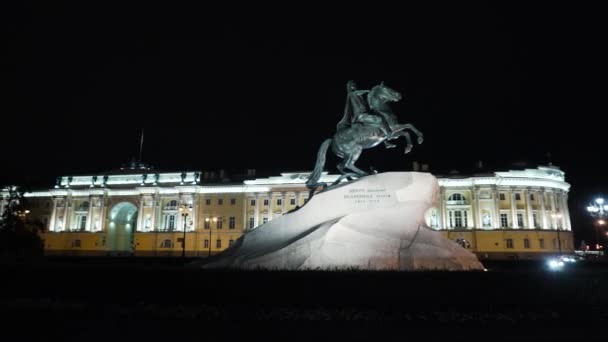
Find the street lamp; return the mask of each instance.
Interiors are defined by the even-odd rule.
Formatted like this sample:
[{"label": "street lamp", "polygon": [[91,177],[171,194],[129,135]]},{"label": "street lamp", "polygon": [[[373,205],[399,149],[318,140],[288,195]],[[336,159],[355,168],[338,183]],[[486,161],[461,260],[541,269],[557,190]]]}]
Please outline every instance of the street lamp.
[{"label": "street lamp", "polygon": [[17,216],[24,220],[25,220],[26,216],[30,213],[30,210],[26,210],[28,209],[24,210],[17,210],[15,213]]},{"label": "street lamp", "polygon": [[193,209],[191,204],[187,205],[184,203],[180,205],[178,209],[182,216],[184,224],[183,227],[183,232],[182,251],[182,258],[185,258],[186,235],[186,233],[187,219]]},{"label": "street lamp", "polygon": [[210,222],[217,222],[217,218],[215,217],[209,218],[211,217],[206,217],[205,220],[209,228],[209,241],[208,248],[209,246],[208,257],[212,256],[211,255],[211,226]]},{"label": "street lamp", "polygon": [[600,197],[595,199],[595,201],[586,208],[588,212],[592,217],[598,219],[595,221],[596,229],[596,249],[598,249],[597,246],[599,246],[599,231],[600,227],[606,223],[605,221],[608,216],[608,205],[604,204],[605,200]]},{"label": "street lamp", "polygon": [[606,224],[606,221],[602,219],[600,219],[596,221],[596,239],[598,240],[596,244],[596,249],[599,250],[601,246],[599,243],[599,231],[602,225]]},{"label": "street lamp", "polygon": [[560,226],[559,221],[562,217],[562,214],[560,213],[552,213],[551,216],[556,225],[557,233],[558,244],[559,252],[559,256],[561,256],[562,252],[561,244],[560,231],[561,227]]}]

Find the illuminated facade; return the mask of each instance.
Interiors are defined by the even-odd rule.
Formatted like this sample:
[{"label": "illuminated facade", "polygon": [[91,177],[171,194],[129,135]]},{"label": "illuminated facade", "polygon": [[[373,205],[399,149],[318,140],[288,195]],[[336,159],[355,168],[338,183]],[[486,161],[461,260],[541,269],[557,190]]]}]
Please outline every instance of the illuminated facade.
[{"label": "illuminated facade", "polygon": [[[251,172],[244,182],[230,183],[208,172],[157,173],[148,169],[131,169],[103,175],[61,177],[54,189],[26,193],[31,212],[29,220],[47,228],[43,236],[46,255],[125,255],[148,256],[182,256],[184,237],[186,256],[204,256],[216,254],[230,246],[245,232],[303,205],[309,196],[304,183],[309,173],[284,173],[276,177],[253,179]],[[564,173],[558,168],[550,166],[465,177],[438,176],[441,195],[438,207],[427,212],[427,224],[484,258],[533,258],[542,254],[573,251],[573,240],[567,202],[569,184],[564,181]],[[322,181],[331,182],[338,176],[324,174]]]}]

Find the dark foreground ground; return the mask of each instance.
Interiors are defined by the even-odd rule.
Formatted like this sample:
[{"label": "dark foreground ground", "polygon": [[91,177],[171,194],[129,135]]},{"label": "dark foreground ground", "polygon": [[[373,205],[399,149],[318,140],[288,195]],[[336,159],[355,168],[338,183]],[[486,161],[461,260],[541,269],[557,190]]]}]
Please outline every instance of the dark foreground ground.
[{"label": "dark foreground ground", "polygon": [[4,336],[26,340],[96,341],[183,340],[187,341],[252,339],[301,341],[314,339],[365,340],[431,340],[437,336],[458,340],[579,340],[595,336],[601,340],[608,340],[608,265],[602,262],[580,262],[557,272],[548,271],[543,262],[485,262],[488,272],[336,272],[204,271],[183,266],[179,260],[113,259],[49,259],[33,263],[1,263],[0,306]]}]

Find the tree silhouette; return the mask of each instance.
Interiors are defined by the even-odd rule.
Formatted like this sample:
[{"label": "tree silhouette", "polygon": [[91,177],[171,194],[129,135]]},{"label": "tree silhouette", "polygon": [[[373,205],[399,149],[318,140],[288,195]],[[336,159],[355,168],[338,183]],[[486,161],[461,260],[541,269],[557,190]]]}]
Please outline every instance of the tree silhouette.
[{"label": "tree silhouette", "polygon": [[43,248],[43,244],[39,234],[43,227],[35,222],[31,222],[28,219],[29,210],[27,208],[27,202],[22,189],[11,185],[8,189],[8,196],[4,196],[4,206],[0,220],[0,257],[7,259],[21,259],[34,257],[42,255]]}]

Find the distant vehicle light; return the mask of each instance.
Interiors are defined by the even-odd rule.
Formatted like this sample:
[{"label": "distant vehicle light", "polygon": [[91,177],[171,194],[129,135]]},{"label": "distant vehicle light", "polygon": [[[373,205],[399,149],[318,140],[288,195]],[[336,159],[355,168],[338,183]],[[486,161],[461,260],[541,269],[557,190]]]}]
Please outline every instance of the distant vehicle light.
[{"label": "distant vehicle light", "polygon": [[555,270],[561,269],[564,265],[564,262],[554,259],[552,259],[548,261],[548,266],[549,264],[550,269]]}]

